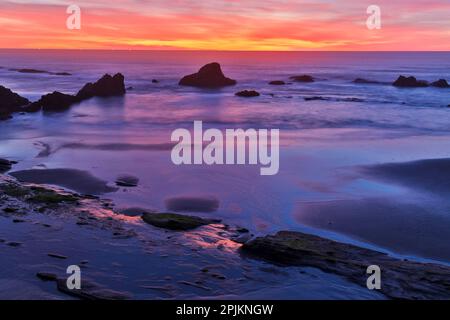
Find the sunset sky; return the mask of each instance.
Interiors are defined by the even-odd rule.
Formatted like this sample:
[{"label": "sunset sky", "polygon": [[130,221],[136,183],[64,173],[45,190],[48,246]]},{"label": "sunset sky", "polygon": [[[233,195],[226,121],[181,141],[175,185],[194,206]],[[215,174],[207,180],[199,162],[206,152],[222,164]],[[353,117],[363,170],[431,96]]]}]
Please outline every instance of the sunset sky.
[{"label": "sunset sky", "polygon": [[[0,48],[111,49],[140,49],[239,50],[450,50],[450,0],[357,0],[192,0],[87,0],[0,0]],[[70,30],[66,28],[67,6],[76,3],[82,10],[82,30]],[[382,30],[368,30],[366,26],[367,8],[371,3],[381,7]]]}]

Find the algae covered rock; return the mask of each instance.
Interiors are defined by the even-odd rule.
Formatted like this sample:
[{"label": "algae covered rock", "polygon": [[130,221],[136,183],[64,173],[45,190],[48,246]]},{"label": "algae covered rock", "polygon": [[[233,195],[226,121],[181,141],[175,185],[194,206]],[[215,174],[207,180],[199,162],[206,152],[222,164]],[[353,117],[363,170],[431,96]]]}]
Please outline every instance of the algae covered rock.
[{"label": "algae covered rock", "polygon": [[141,217],[145,222],[152,225],[156,227],[168,229],[173,230],[178,230],[182,231],[194,229],[201,226],[210,224],[219,223],[221,220],[211,219],[206,219],[199,217],[186,215],[182,215],[173,213],[146,213]]}]

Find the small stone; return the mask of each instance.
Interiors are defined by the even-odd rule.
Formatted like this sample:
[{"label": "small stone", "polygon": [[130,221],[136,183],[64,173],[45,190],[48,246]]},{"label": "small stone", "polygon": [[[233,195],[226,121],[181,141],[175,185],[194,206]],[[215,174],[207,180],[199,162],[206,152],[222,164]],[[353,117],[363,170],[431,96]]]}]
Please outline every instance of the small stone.
[{"label": "small stone", "polygon": [[48,256],[53,258],[62,259],[67,259],[67,257],[59,254],[49,253]]},{"label": "small stone", "polygon": [[260,96],[260,93],[254,90],[245,90],[238,92],[234,95],[241,97],[256,97]]}]

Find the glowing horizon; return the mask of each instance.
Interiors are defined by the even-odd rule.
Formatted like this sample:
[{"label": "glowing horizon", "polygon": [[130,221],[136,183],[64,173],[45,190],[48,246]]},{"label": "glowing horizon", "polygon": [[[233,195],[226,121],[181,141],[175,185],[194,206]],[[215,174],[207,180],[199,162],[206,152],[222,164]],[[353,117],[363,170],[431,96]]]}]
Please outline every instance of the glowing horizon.
[{"label": "glowing horizon", "polygon": [[[173,0],[170,7],[164,0],[141,1],[137,0],[123,0],[119,3],[103,0],[73,0],[9,0],[0,2],[0,26],[3,32],[0,36],[0,48],[29,49],[78,49],[145,50],[207,50],[230,51],[439,51],[450,51],[450,2],[445,0],[426,1],[422,0],[400,0],[396,1],[378,0],[376,4],[381,7],[382,26],[381,30],[368,30],[365,24],[367,18],[366,9],[372,2],[318,0],[313,3],[306,0],[268,0],[261,3],[256,0],[211,0],[207,4],[192,0]],[[71,4],[80,5],[82,12],[82,30],[68,30],[66,26],[66,8]]]}]

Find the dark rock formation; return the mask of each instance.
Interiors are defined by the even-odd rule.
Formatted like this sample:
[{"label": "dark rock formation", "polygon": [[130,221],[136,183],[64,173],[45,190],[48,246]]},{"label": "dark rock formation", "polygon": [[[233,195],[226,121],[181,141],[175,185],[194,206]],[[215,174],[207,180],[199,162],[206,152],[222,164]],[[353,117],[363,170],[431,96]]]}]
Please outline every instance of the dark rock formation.
[{"label": "dark rock formation", "polygon": [[314,78],[312,76],[308,75],[302,75],[298,76],[293,76],[289,78],[291,79],[298,82],[308,82],[306,83],[314,82]]},{"label": "dark rock formation", "polygon": [[184,77],[179,81],[179,85],[186,86],[190,86],[204,88],[217,88],[234,85],[237,83],[235,80],[225,77],[222,71],[219,63],[211,63],[202,67],[198,72]]},{"label": "dark rock formation", "polygon": [[12,69],[10,70],[16,71],[20,73],[27,73],[36,74],[49,73],[48,71],[33,69],[24,68],[22,69]]},{"label": "dark rock formation", "polygon": [[173,230],[177,230],[184,231],[194,229],[201,226],[210,224],[219,223],[221,220],[210,219],[206,219],[194,216],[190,216],[171,213],[146,213],[141,217],[145,222],[152,225],[156,227],[168,229]]},{"label": "dark rock formation", "polygon": [[271,81],[270,80],[269,85],[283,85],[287,84],[283,81],[279,80],[274,80],[276,81]]},{"label": "dark rock formation", "polygon": [[65,94],[55,91],[55,92],[42,96],[38,101],[31,104],[25,108],[25,111],[30,112],[38,111],[42,109],[44,111],[63,111],[67,109],[72,105],[77,102],[76,96]]},{"label": "dark rock formation", "polygon": [[319,96],[313,96],[311,97],[304,97],[304,100],[307,101],[313,101],[317,100],[324,101],[330,100],[330,99],[325,97]]},{"label": "dark rock formation", "polygon": [[6,172],[10,170],[12,166],[15,162],[10,161],[5,159],[0,158],[0,173],[2,173]]},{"label": "dark rock formation", "polygon": [[21,107],[22,107],[30,103],[29,100],[13,92],[9,89],[2,86],[0,86],[0,119],[6,119],[10,118],[12,113],[21,111]]},{"label": "dark rock formation", "polygon": [[260,96],[260,93],[256,91],[252,90],[245,90],[243,91],[238,92],[234,95],[241,97],[255,97]]},{"label": "dark rock formation", "polygon": [[432,83],[431,82],[431,86],[441,88],[449,88],[450,86],[446,80],[444,79],[440,79],[436,81]]},{"label": "dark rock formation", "polygon": [[45,74],[61,76],[69,76],[73,75],[67,72],[53,72],[42,70],[26,68],[21,68],[23,69],[10,69],[8,70],[15,71],[16,71],[20,73],[37,74]]},{"label": "dark rock formation", "polygon": [[401,75],[398,78],[393,84],[393,86],[400,87],[427,87],[429,86],[428,82],[427,82],[423,80],[418,80],[414,77],[413,76],[407,77]]},{"label": "dark rock formation", "polygon": [[399,260],[390,257],[386,254],[352,245],[337,242],[316,236],[297,232],[281,231],[274,235],[259,237],[244,244],[242,248],[243,252],[278,264],[315,267],[327,272],[342,276],[355,283],[365,287],[367,278],[366,270],[369,265],[379,265],[384,275],[380,292],[391,298],[406,299],[441,299],[450,295],[450,267],[442,265]]},{"label": "dark rock formation", "polygon": [[[57,91],[44,95],[37,101],[30,104],[28,100],[25,99],[26,103],[22,103],[22,108],[15,108],[13,112],[37,112],[42,110],[46,112],[55,112],[64,111],[74,104],[94,97],[100,97],[119,96],[126,93],[124,82],[124,78],[122,74],[118,73],[112,77],[110,75],[106,74],[95,83],[88,83],[78,92],[76,96],[62,93]],[[1,97],[1,89],[0,91],[0,99]]]},{"label": "dark rock formation", "polygon": [[118,96],[125,95],[126,91],[124,83],[124,76],[119,73],[111,77],[109,74],[105,74],[101,79],[94,83],[88,83],[77,93],[76,97],[78,101],[89,99],[93,97],[101,97]]},{"label": "dark rock formation", "polygon": [[115,182],[117,186],[128,187],[135,187],[138,185],[139,179],[136,177],[128,175],[122,175],[118,177]]}]

